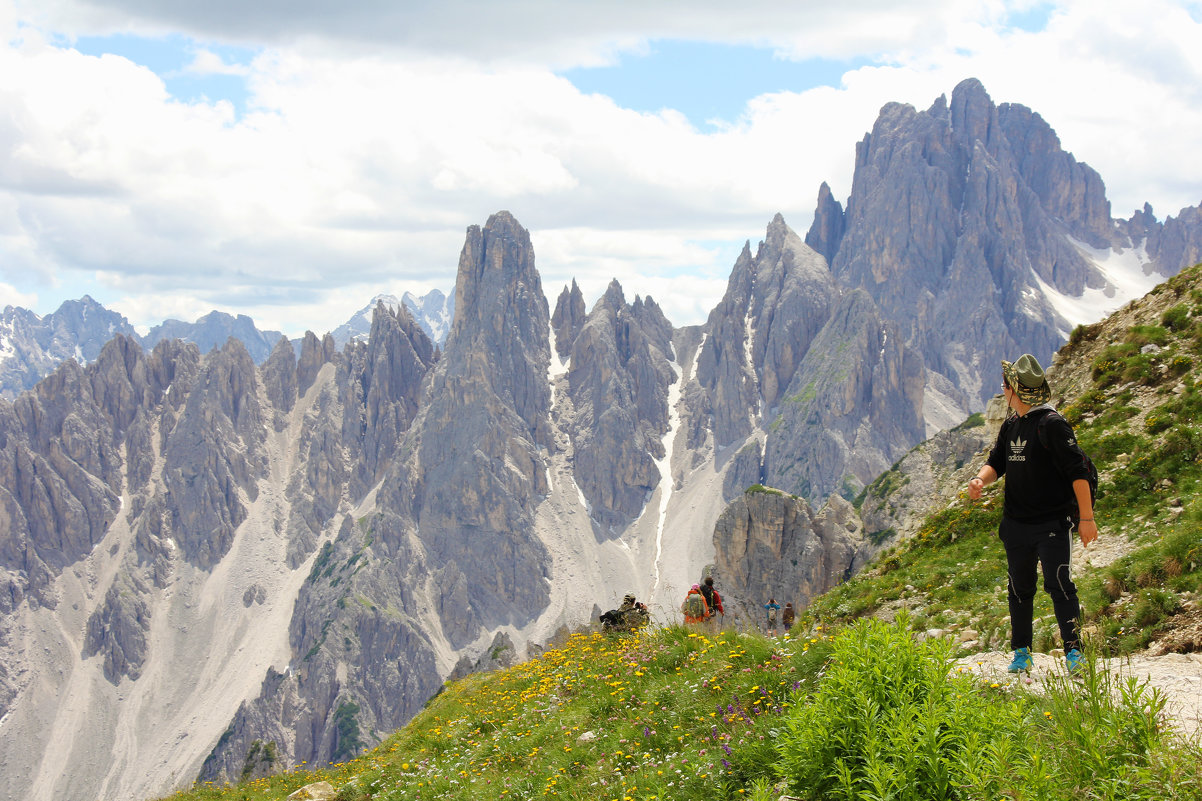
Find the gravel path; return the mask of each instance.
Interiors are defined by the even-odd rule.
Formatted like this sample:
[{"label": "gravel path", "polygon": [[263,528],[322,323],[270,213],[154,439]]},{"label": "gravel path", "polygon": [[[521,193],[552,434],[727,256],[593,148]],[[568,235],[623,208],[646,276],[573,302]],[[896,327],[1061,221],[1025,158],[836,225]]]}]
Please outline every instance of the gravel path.
[{"label": "gravel path", "polygon": [[[1117,672],[1120,682],[1127,677],[1135,677],[1162,693],[1166,702],[1165,711],[1169,724],[1184,737],[1197,737],[1199,730],[1199,721],[1202,716],[1202,653],[1179,654],[1172,653],[1158,656],[1140,654],[1106,661],[1106,669]],[[1062,655],[1034,654],[1034,668],[1029,677],[1010,674],[1006,669],[1012,657],[1012,653],[994,651],[963,657],[956,664],[989,680],[1005,684],[1022,682],[1037,691],[1042,687],[1041,680],[1053,673],[1063,674],[1064,664]]]}]

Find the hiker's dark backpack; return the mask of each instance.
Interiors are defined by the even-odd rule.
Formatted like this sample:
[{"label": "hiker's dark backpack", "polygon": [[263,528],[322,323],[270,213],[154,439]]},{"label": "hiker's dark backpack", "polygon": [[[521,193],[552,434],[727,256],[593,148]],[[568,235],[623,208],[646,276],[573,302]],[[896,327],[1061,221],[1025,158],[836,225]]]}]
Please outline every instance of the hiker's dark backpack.
[{"label": "hiker's dark backpack", "polygon": [[700,587],[700,591],[705,599],[708,607],[710,610],[714,610],[714,591],[712,587],[706,584],[702,584]]},{"label": "hiker's dark backpack", "polygon": [[599,617],[599,621],[602,625],[603,629],[607,631],[611,630],[622,624],[622,616],[618,609],[613,609],[606,612]]},{"label": "hiker's dark backpack", "polygon": [[[1075,449],[1080,455],[1087,475],[1086,479],[1089,486],[1091,505],[1096,504],[1096,498],[1099,479],[1098,472],[1092,460],[1076,442],[1074,434]],[[1045,426],[1048,419],[1052,416],[1063,418],[1055,409],[1048,409],[1040,418],[1037,423],[1037,433],[1041,445],[1045,450],[1049,448],[1046,437]],[[1079,522],[1080,515],[1079,508],[1073,516],[1074,522]]]}]

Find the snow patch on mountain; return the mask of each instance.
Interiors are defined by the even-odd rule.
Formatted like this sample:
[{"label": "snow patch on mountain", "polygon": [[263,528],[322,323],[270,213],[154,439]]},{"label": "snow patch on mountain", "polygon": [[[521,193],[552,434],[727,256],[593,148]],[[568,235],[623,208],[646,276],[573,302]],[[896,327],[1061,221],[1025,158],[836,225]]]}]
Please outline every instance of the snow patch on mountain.
[{"label": "snow patch on mountain", "polygon": [[1080,296],[1065,295],[1035,275],[1040,290],[1060,317],[1069,323],[1070,329],[1059,332],[1067,340],[1073,326],[1093,323],[1103,319],[1130,301],[1146,295],[1167,277],[1155,271],[1142,243],[1138,246],[1125,249],[1114,248],[1098,249],[1069,236],[1070,242],[1094,265],[1106,280],[1106,286],[1100,289],[1086,288]]}]

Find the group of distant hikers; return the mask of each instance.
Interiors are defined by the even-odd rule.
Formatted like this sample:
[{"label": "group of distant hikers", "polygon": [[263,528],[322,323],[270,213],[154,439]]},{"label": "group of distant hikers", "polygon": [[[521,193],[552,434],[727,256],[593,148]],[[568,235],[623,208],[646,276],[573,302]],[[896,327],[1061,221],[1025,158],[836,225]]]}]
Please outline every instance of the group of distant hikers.
[{"label": "group of distant hikers", "polygon": [[[1002,395],[1010,411],[986,460],[966,488],[969,499],[979,501],[986,486],[1005,477],[1003,513],[998,533],[1006,552],[1013,660],[1008,668],[1013,673],[1032,669],[1033,612],[1038,568],[1042,568],[1045,589],[1051,598],[1070,674],[1081,670],[1082,661],[1078,626],[1080,613],[1077,591],[1070,574],[1071,551],[1074,531],[1086,547],[1099,537],[1093,508],[1098,479],[1097,469],[1077,443],[1071,424],[1050,405],[1051,389],[1036,358],[1025,353],[1014,362],[1002,361]],[[721,596],[714,588],[712,576],[706,576],[703,582],[692,586],[681,606],[686,625],[715,625],[716,616],[726,617]],[[649,618],[646,607],[627,594],[621,607],[600,616],[606,630],[633,629],[645,625]],[[775,633],[778,617],[787,632],[796,618],[791,602],[782,607],[772,597],[764,606],[766,631]]]},{"label": "group of distant hikers", "polygon": [[720,594],[714,589],[712,576],[706,576],[701,585],[693,584],[680,607],[686,624],[705,624],[713,621],[716,626],[716,615],[720,614],[725,616],[725,611]]},{"label": "group of distant hikers", "polygon": [[[725,610],[721,594],[715,589],[713,576],[706,576],[701,583],[692,585],[680,607],[686,624],[719,628],[719,616],[725,619]],[[635,631],[649,623],[649,614],[646,604],[638,602],[634,594],[625,594],[621,606],[603,613],[599,619],[604,632]],[[779,621],[786,632],[792,627],[796,616],[791,601],[782,608],[773,597],[765,605],[765,631],[775,633]]]}]

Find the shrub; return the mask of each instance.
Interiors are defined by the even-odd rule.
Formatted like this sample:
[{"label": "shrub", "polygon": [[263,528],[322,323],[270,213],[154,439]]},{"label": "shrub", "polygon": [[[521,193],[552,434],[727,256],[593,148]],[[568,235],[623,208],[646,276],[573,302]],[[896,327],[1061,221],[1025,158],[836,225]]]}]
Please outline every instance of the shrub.
[{"label": "shrub", "polygon": [[1072,330],[1069,340],[1074,347],[1085,341],[1094,340],[1100,332],[1102,326],[1098,322],[1090,325],[1079,324]]},{"label": "shrub", "polygon": [[1148,344],[1152,344],[1163,347],[1168,342],[1168,333],[1164,327],[1158,326],[1137,325],[1130,328],[1126,336],[1126,341],[1140,348]]},{"label": "shrub", "polygon": [[1127,383],[1140,383],[1146,385],[1152,385],[1159,379],[1159,373],[1155,359],[1149,354],[1140,354],[1128,358],[1123,364],[1120,375],[1122,380]]},{"label": "shrub", "polygon": [[1189,324],[1189,319],[1190,313],[1188,307],[1184,304],[1178,304],[1165,312],[1162,317],[1161,321],[1163,326],[1168,329],[1177,332],[1186,330]]},{"label": "shrub", "polygon": [[1173,418],[1159,410],[1153,410],[1145,419],[1144,428],[1148,434],[1155,435],[1172,427],[1174,423]]},{"label": "shrub", "polygon": [[1166,702],[1159,692],[1133,677],[1124,677],[1100,667],[1090,653],[1080,673],[1071,679],[1062,674],[1050,676],[1044,683],[1044,697],[1040,702],[1051,733],[1057,741],[1057,783],[1061,787],[1051,795],[1058,798],[1087,798],[1159,799],[1170,797],[1163,782],[1175,784],[1175,777],[1148,769],[1157,759],[1164,729],[1161,721]]},{"label": "shrub", "polygon": [[778,739],[779,769],[794,794],[807,798],[842,799],[886,798],[899,799],[997,798],[1009,781],[1005,771],[1028,760],[1025,754],[1011,746],[1020,739],[1025,712],[1025,703],[991,704],[966,676],[949,674],[949,644],[936,638],[919,643],[906,631],[907,619],[891,626],[877,620],[860,621],[835,638],[830,664],[811,703],[795,709]]}]

